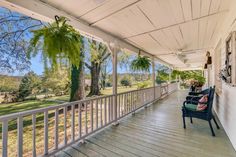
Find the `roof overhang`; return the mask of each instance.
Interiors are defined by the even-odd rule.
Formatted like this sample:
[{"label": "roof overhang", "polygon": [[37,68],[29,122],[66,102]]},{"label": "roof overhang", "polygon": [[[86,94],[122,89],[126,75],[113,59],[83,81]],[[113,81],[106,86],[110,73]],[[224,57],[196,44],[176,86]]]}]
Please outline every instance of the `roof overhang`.
[{"label": "roof overhang", "polygon": [[158,61],[171,67],[177,69],[201,69],[205,61],[205,51],[211,51],[218,40],[218,36],[225,18],[227,14],[232,0],[175,0],[171,1],[167,0],[79,0],[70,0],[66,1],[60,0],[1,0],[0,5],[43,21],[50,22],[53,20],[55,15],[64,16],[70,19],[70,23],[84,35],[91,38],[108,43],[115,43],[121,48],[138,53],[141,49],[141,53],[151,57],[155,57]]}]

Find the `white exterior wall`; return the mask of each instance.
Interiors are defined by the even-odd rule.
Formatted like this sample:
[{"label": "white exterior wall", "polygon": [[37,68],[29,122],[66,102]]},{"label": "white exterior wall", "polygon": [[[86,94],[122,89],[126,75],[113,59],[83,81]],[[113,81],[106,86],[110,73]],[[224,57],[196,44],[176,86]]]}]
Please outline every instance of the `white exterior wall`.
[{"label": "white exterior wall", "polygon": [[[215,111],[228,136],[232,144],[236,151],[236,87],[233,87],[227,84],[222,81],[222,91],[219,95],[217,94],[215,99],[214,108]],[[225,40],[231,31],[236,31],[236,21],[232,26],[233,21],[236,17],[236,3],[235,1],[233,5],[232,3],[231,13],[229,15],[228,19],[226,19],[226,23],[228,23],[228,28],[227,25],[225,26],[221,33],[220,40],[221,38],[221,70],[224,66],[225,60]],[[215,78],[214,76],[219,74],[215,74],[214,67],[214,53],[212,53],[213,55],[213,66],[211,72],[212,73],[211,78],[212,83],[210,84],[215,84]]]}]

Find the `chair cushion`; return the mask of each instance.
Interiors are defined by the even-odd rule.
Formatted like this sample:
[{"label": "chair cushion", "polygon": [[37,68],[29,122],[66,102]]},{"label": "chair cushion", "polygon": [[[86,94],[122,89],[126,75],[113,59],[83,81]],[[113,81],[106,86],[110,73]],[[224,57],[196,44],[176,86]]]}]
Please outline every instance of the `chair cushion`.
[{"label": "chair cushion", "polygon": [[185,108],[192,111],[197,111],[197,105],[195,104],[185,104]]},{"label": "chair cushion", "polygon": [[206,109],[207,108],[207,104],[206,104],[208,100],[208,95],[204,95],[204,97],[203,95],[201,99],[200,99],[196,109],[198,111],[202,111]]}]

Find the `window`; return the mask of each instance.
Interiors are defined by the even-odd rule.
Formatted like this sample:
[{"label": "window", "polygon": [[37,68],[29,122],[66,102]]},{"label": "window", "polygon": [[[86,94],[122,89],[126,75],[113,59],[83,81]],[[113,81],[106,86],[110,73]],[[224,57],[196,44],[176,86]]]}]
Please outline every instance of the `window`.
[{"label": "window", "polygon": [[231,85],[236,85],[236,40],[235,42],[236,36],[236,32],[232,32],[227,38],[225,43],[226,48],[225,59],[225,64],[224,68],[225,66],[226,79],[226,83],[230,84]]}]

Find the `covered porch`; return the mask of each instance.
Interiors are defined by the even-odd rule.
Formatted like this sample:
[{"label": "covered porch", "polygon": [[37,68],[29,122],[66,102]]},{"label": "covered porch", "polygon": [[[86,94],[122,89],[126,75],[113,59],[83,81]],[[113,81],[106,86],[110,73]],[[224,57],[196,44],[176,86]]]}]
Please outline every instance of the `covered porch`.
[{"label": "covered porch", "polygon": [[187,92],[178,90],[171,94],[167,97],[149,106],[138,111],[134,114],[127,117],[121,120],[118,126],[110,126],[86,139],[84,144],[78,143],[75,144],[58,153],[56,156],[70,157],[101,156],[107,156],[112,157],[125,156],[130,157],[141,156],[150,157],[154,156],[169,157],[179,156],[184,157],[197,157],[201,156],[208,157],[235,157],[236,154],[222,126],[220,130],[217,130],[215,126],[213,126],[216,131],[216,138],[212,137],[207,121],[203,121],[198,119],[193,119],[193,125],[187,118],[187,129],[183,129],[182,124],[181,112],[182,103],[185,99]]},{"label": "covered porch", "polygon": [[[10,156],[11,151],[15,151],[13,156],[63,156],[67,157],[86,156],[176,156],[232,157],[236,155],[235,151],[236,145],[235,108],[236,56],[235,33],[231,36],[233,53],[232,66],[232,81],[228,84],[219,79],[219,73],[224,66],[226,45],[225,41],[230,33],[236,30],[235,16],[236,2],[232,0],[127,0],[83,0],[79,1],[71,0],[67,2],[54,0],[2,0],[0,5],[46,22],[52,22],[55,15],[63,16],[69,19],[69,23],[83,35],[94,40],[100,41],[106,44],[112,54],[112,95],[91,98],[59,105],[0,117],[0,121],[2,126],[1,153],[3,157]],[[193,119],[193,125],[187,120],[187,129],[183,129],[181,114],[181,106],[188,92],[179,90],[178,83],[172,83],[160,85],[155,84],[155,62],[167,65],[170,69],[185,70],[202,70],[207,80],[206,88],[216,85],[217,92],[215,96],[214,111],[222,125],[220,130],[215,129],[216,137],[211,136],[208,123]],[[152,87],[121,93],[117,93],[117,55],[121,50],[148,56],[152,61]],[[11,120],[17,120],[17,144],[10,146],[8,140],[11,136],[9,132]],[[205,62],[206,51],[210,51],[213,63],[204,70],[203,66]],[[44,139],[38,139],[37,115],[39,115],[44,124],[40,131]],[[24,136],[24,117],[30,120],[28,128],[32,134]]]}]

